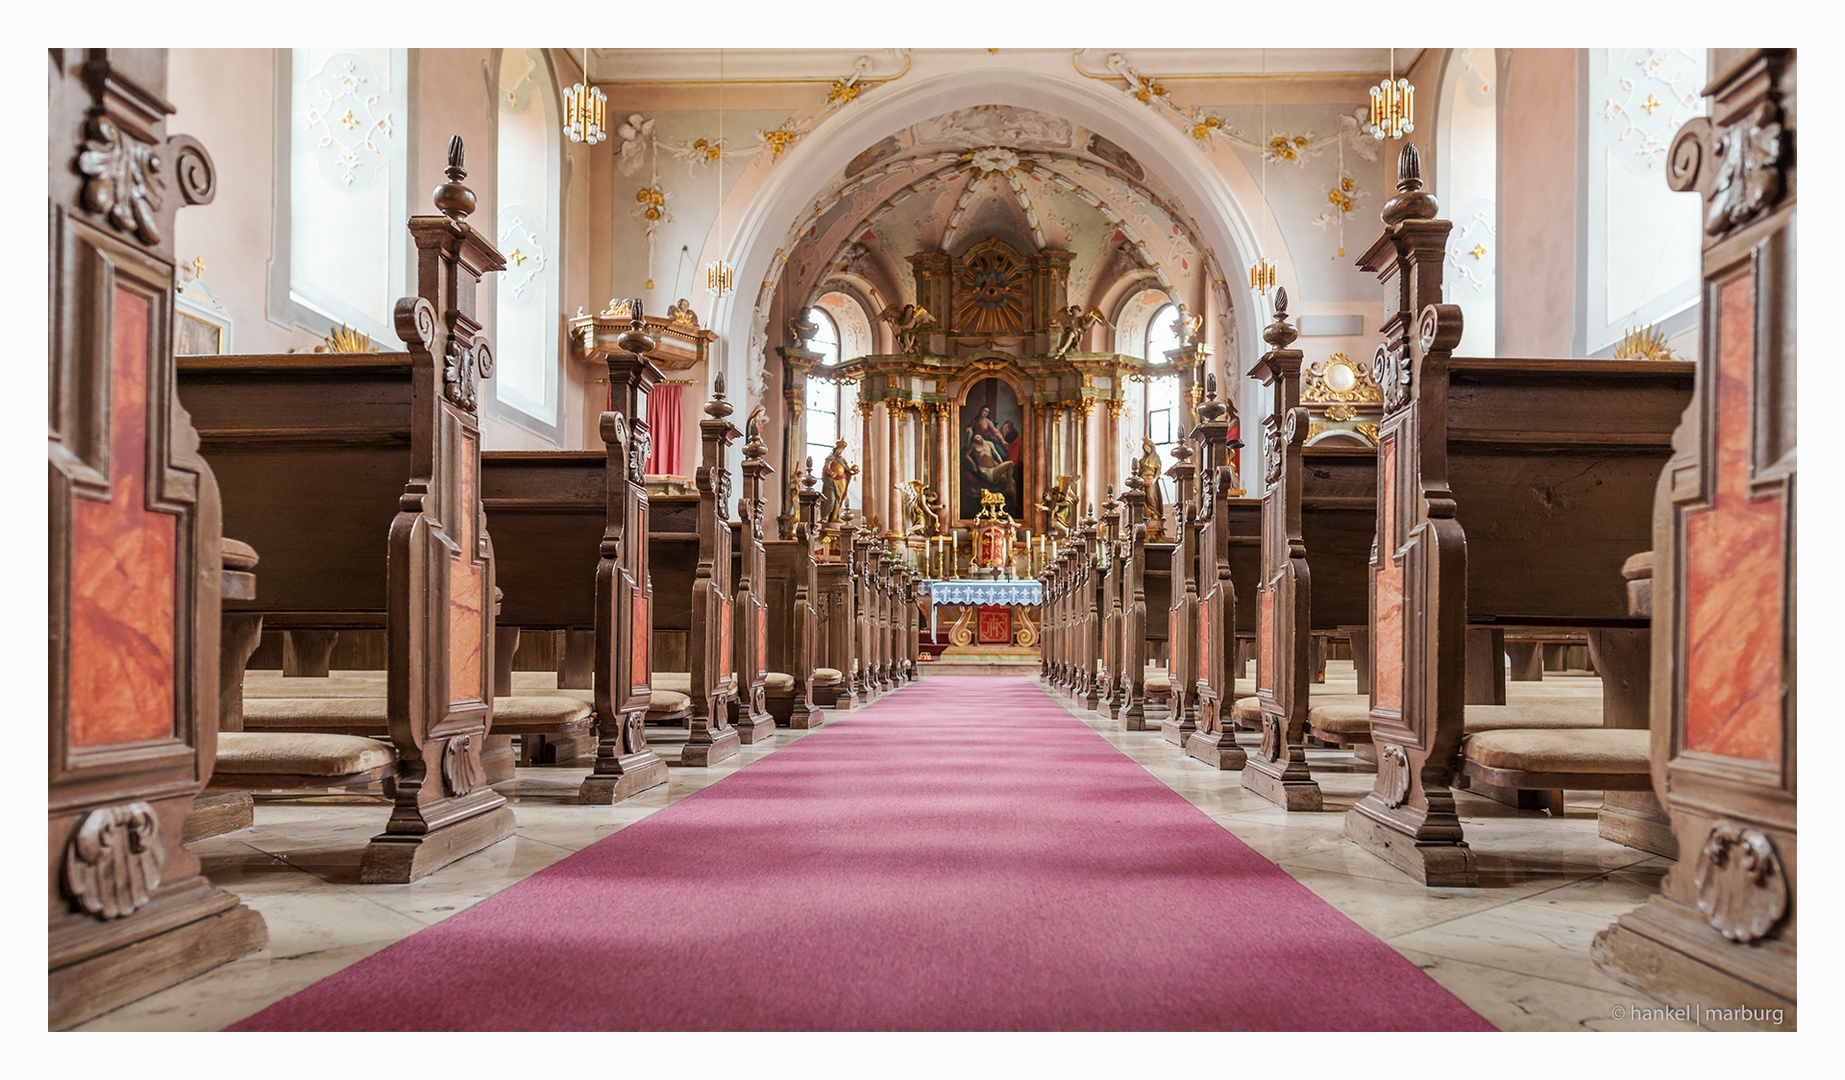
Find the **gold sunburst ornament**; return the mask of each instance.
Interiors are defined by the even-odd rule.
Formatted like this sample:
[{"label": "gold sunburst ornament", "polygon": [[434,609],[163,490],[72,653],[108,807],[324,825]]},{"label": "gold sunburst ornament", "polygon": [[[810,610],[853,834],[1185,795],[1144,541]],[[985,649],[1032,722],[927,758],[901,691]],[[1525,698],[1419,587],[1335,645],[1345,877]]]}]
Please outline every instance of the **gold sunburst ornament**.
[{"label": "gold sunburst ornament", "polygon": [[1667,345],[1663,334],[1650,324],[1629,329],[1624,333],[1621,344],[1612,352],[1612,358],[1618,360],[1672,361],[1680,359]]}]

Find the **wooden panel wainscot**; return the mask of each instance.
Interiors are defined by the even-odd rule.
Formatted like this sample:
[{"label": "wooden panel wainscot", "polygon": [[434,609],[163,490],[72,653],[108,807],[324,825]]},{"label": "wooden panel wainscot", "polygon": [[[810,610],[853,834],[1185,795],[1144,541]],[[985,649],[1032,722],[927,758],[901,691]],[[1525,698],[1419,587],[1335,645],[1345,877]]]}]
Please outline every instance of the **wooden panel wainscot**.
[{"label": "wooden panel wainscot", "polygon": [[1714,49],[1707,117],[1686,122],[1673,142],[1667,179],[1674,191],[1696,192],[1703,200],[1703,350],[1694,399],[1674,437],[1674,454],[1659,482],[1653,520],[1652,760],[1654,787],[1669,816],[1682,856],[1651,901],[1597,936],[1591,954],[1601,970],[1665,1002],[1699,1006],[1706,1027],[1792,1029],[1797,1027],[1796,554],[1796,51],[1777,49]]},{"label": "wooden panel wainscot", "polygon": [[50,49],[50,153],[48,182],[52,288],[49,333],[48,1025],[65,1028],[262,947],[268,940],[263,918],[202,876],[199,862],[181,843],[185,822],[214,765],[217,732],[222,527],[219,489],[176,391],[172,345],[175,215],[180,208],[211,202],[216,180],[209,154],[189,135],[166,135],[165,50]]}]

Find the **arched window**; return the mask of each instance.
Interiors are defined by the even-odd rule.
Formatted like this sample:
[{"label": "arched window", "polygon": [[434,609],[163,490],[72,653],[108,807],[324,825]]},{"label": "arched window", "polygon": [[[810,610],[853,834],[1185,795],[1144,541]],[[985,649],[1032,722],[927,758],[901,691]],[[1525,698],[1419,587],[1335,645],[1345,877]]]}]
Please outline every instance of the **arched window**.
[{"label": "arched window", "polygon": [[407,249],[407,148],[414,135],[407,121],[408,49],[304,48],[277,50],[277,198],[267,313],[275,323],[300,325],[323,334],[342,324],[367,334],[383,348],[395,347],[394,304],[411,289]]},{"label": "arched window", "polygon": [[1705,111],[1701,91],[1707,76],[1703,50],[1633,49],[1586,49],[1587,202],[1581,216],[1586,256],[1582,299],[1581,356],[1607,355],[1617,347],[1627,331],[1651,324],[1684,357],[1695,355],[1700,278],[1700,200],[1670,191],[1665,180],[1670,143],[1683,123]]},{"label": "arched window", "polygon": [[[1144,382],[1136,380],[1128,387],[1129,412],[1141,415],[1140,424],[1129,422],[1122,427],[1122,461],[1137,461],[1143,456],[1142,437],[1152,440],[1165,464],[1173,463],[1172,451],[1184,435],[1179,422],[1179,380],[1176,373],[1157,375]],[[1166,365],[1168,352],[1178,349],[1182,343],[1176,327],[1178,307],[1163,294],[1149,289],[1131,300],[1122,309],[1117,344],[1123,351],[1136,352],[1151,365]],[[1176,494],[1171,480],[1159,479],[1168,506]]]},{"label": "arched window", "polygon": [[1468,356],[1497,355],[1496,317],[1497,311],[1496,256],[1497,139],[1496,54],[1494,49],[1455,49],[1446,69],[1438,144],[1438,196],[1445,214],[1453,223],[1446,254],[1448,293],[1463,312],[1463,338],[1457,350]]},{"label": "arched window", "polygon": [[559,332],[560,320],[558,198],[561,147],[554,86],[545,57],[538,49],[504,49],[498,79],[497,190],[497,244],[508,265],[496,278],[495,377],[487,383],[496,414],[554,439],[558,433]]},{"label": "arched window", "polygon": [[[847,458],[858,464],[859,427],[850,422],[857,399],[857,385],[835,381],[827,371],[845,360],[864,355],[871,343],[870,324],[856,300],[841,292],[831,292],[820,297],[815,306],[805,312],[806,319],[819,328],[808,347],[821,354],[816,372],[808,376],[804,409],[805,456],[812,459],[816,472],[841,438],[847,442]],[[847,505],[857,506],[858,486],[852,485]]]}]

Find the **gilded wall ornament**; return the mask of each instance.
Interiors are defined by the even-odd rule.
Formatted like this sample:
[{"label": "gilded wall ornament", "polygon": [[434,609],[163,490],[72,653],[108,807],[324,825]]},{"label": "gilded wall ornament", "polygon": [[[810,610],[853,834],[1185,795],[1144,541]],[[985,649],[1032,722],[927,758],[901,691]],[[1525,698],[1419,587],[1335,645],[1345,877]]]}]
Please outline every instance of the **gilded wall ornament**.
[{"label": "gilded wall ornament", "polygon": [[66,846],[63,869],[64,884],[70,896],[85,911],[103,921],[124,917],[145,906],[160,884],[164,850],[160,842],[159,820],[151,805],[141,800],[124,804],[101,807],[86,814]]}]

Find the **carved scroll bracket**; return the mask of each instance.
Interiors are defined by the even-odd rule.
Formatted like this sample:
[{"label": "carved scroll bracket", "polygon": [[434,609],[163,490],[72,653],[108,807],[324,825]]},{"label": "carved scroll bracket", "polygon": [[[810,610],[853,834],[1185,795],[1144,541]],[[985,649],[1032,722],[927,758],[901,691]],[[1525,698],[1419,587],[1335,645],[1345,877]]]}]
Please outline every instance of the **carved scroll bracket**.
[{"label": "carved scroll bracket", "polygon": [[1770,836],[1732,821],[1720,821],[1713,826],[1699,855],[1693,885],[1698,891],[1697,907],[1711,926],[1728,939],[1742,943],[1750,943],[1767,935],[1787,914],[1788,882]]},{"label": "carved scroll bracket", "polygon": [[71,897],[85,911],[103,920],[122,918],[145,906],[160,883],[164,851],[160,841],[159,820],[151,805],[141,800],[123,804],[103,807],[86,814],[65,849],[64,882]]}]

